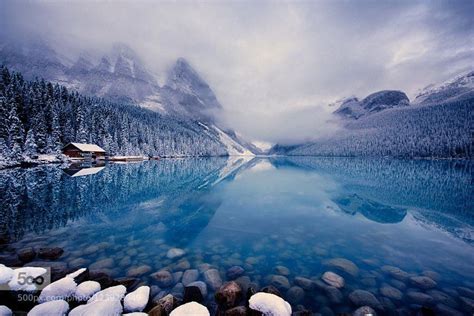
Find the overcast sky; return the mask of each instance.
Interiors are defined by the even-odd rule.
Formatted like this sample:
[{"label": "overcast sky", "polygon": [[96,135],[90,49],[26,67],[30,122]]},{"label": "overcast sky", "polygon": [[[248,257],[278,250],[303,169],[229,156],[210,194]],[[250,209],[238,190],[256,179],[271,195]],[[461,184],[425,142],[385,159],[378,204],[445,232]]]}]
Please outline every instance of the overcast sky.
[{"label": "overcast sky", "polygon": [[0,1],[2,30],[14,33],[34,32],[53,40],[64,53],[76,53],[81,49],[100,52],[108,48],[112,42],[125,42],[135,49],[154,73],[161,75],[177,57],[185,57],[210,85],[227,112],[223,120],[249,138],[274,142],[302,140],[334,130],[334,124],[326,123],[329,118],[326,104],[346,96],[364,97],[368,94],[383,89],[398,89],[406,92],[411,99],[417,90],[433,82],[439,82],[474,66],[474,1],[354,1],[295,1],[286,3],[281,1],[181,1],[177,2],[131,1]]}]

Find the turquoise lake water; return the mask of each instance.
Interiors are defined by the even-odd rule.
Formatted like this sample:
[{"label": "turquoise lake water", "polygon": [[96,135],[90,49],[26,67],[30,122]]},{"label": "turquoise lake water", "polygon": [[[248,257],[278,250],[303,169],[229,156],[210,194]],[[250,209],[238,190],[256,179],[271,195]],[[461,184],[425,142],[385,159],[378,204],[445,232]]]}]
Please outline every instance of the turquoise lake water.
[{"label": "turquoise lake water", "polygon": [[[394,311],[414,313],[423,305],[441,314],[463,313],[469,316],[474,290],[474,207],[473,164],[469,162],[375,159],[294,157],[288,158],[239,158],[168,159],[128,164],[112,164],[96,169],[71,168],[63,170],[56,166],[4,170],[0,172],[0,184],[2,204],[0,230],[10,240],[0,251],[6,255],[26,246],[64,248],[64,254],[58,259],[72,269],[82,265],[102,271],[115,278],[133,276],[150,285],[157,285],[151,274],[162,269],[177,272],[195,268],[202,271],[205,263],[218,269],[224,282],[228,279],[225,272],[232,266],[241,266],[245,271],[239,280],[245,287],[249,284],[258,289],[273,284],[292,305],[293,310],[304,309],[336,313],[354,311],[355,303],[348,297],[356,289],[369,290],[377,299],[387,314]],[[328,293],[320,279],[325,271],[336,272],[345,279],[345,286],[336,293]],[[159,289],[161,295],[171,292],[180,296],[179,273],[171,286]],[[315,285],[301,293],[293,287],[302,287],[298,278],[309,278]],[[170,259],[165,255],[171,247],[185,250],[184,257]],[[436,283],[425,288],[412,280],[418,276],[427,276]],[[289,283],[275,281],[275,275],[283,275]],[[393,266],[402,270],[407,274],[395,275]],[[209,289],[208,304],[212,305],[213,292]],[[146,273],[133,273],[138,266]]]}]

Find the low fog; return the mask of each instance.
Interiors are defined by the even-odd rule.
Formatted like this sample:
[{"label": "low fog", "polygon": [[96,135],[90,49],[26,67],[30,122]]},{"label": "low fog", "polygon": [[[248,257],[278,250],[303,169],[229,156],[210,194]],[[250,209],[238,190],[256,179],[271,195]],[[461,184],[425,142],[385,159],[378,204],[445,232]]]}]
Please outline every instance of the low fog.
[{"label": "low fog", "polygon": [[69,58],[75,58],[83,52],[97,56],[107,51],[114,42],[124,42],[137,51],[152,72],[161,80],[167,69],[178,57],[185,57],[211,86],[225,110],[220,120],[249,139],[271,142],[296,142],[311,139],[337,131],[338,125],[331,117],[327,104],[343,97],[354,95],[361,98],[377,90],[388,89],[403,90],[412,99],[417,90],[433,82],[440,82],[472,66],[474,58],[474,42],[473,1],[324,1],[283,3],[279,1],[200,2],[194,1],[168,2],[144,1],[1,1],[0,6],[1,37],[39,36],[51,42],[57,50]]}]

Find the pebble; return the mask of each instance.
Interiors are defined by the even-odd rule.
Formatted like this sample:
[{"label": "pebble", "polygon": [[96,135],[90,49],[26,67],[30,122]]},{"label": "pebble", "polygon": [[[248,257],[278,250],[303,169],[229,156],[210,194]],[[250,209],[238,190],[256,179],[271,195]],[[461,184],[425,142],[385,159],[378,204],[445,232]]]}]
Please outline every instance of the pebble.
[{"label": "pebble", "polygon": [[196,269],[189,269],[185,271],[182,277],[182,282],[184,286],[188,286],[189,284],[198,280],[199,276],[199,271]]},{"label": "pebble", "polygon": [[286,293],[286,297],[287,299],[290,303],[295,305],[302,302],[303,301],[305,296],[305,292],[302,288],[297,286],[292,286]]},{"label": "pebble", "polygon": [[270,284],[281,290],[287,290],[290,288],[290,284],[288,279],[284,276],[280,275],[272,275],[270,278]]},{"label": "pebble", "polygon": [[384,266],[382,266],[381,269],[382,271],[388,274],[392,277],[398,280],[403,281],[407,280],[410,276],[407,272],[404,271],[397,267],[386,265]]},{"label": "pebble", "polygon": [[279,265],[275,267],[275,273],[281,275],[286,276],[290,275],[290,271],[287,267]]},{"label": "pebble", "polygon": [[325,282],[329,285],[337,288],[341,288],[344,287],[345,283],[344,278],[335,273],[328,271],[324,273],[321,278]]},{"label": "pebble", "polygon": [[380,293],[384,296],[393,299],[397,300],[401,300],[403,296],[403,293],[397,289],[391,286],[387,285],[384,286],[380,288]]},{"label": "pebble", "polygon": [[169,249],[166,255],[168,259],[174,259],[179,258],[185,255],[186,253],[183,249],[177,248],[173,248]]},{"label": "pebble", "polygon": [[428,304],[432,303],[434,300],[430,295],[420,292],[414,291],[408,291],[406,294],[406,296],[409,300],[413,302],[421,305]]},{"label": "pebble", "polygon": [[237,305],[243,295],[241,287],[234,281],[230,281],[221,286],[215,294],[215,299],[217,303],[221,306],[225,308],[231,308]]},{"label": "pebble", "polygon": [[295,277],[294,282],[294,284],[299,286],[305,290],[310,291],[314,288],[314,282],[311,280],[307,278],[303,277]]},{"label": "pebble", "polygon": [[245,270],[242,267],[238,266],[233,266],[227,270],[226,275],[229,280],[233,280],[239,277],[244,274]]},{"label": "pebble", "polygon": [[437,286],[437,283],[433,280],[430,278],[426,276],[415,276],[410,278],[410,282],[415,286],[421,289],[422,289],[426,290],[431,289]]},{"label": "pebble", "polygon": [[216,269],[209,269],[204,272],[204,279],[211,289],[215,291],[219,289],[222,284],[222,280],[220,276],[219,271]]},{"label": "pebble", "polygon": [[34,247],[28,247],[18,250],[17,254],[19,259],[23,262],[30,262],[34,259],[36,255],[36,251],[32,248]]},{"label": "pebble", "polygon": [[334,287],[330,286],[325,286],[324,289],[324,291],[327,297],[331,303],[335,304],[339,304],[341,303],[343,299],[343,295],[340,290]]},{"label": "pebble", "polygon": [[196,281],[191,283],[187,285],[190,286],[194,286],[199,288],[203,297],[206,298],[208,293],[207,290],[207,284],[202,281]]},{"label": "pebble", "polygon": [[151,273],[151,277],[157,281],[158,286],[163,287],[170,287],[174,282],[174,280],[172,274],[167,270],[161,270],[152,274]]},{"label": "pebble", "polygon": [[371,293],[367,291],[363,290],[355,290],[348,295],[349,299],[354,305],[359,306],[364,306],[366,305],[376,309],[382,309],[382,306],[379,300]]},{"label": "pebble", "polygon": [[61,248],[57,247],[52,247],[54,248],[40,248],[38,252],[38,257],[42,259],[55,260],[59,258],[64,252],[65,251]]},{"label": "pebble", "polygon": [[333,259],[327,260],[323,262],[324,265],[336,268],[345,272],[354,277],[356,277],[357,276],[359,272],[359,268],[351,261],[347,259],[341,258],[335,258]]},{"label": "pebble", "polygon": [[101,260],[100,260],[93,263],[89,266],[90,270],[99,270],[108,268],[112,268],[114,265],[114,260],[111,258],[106,258]]},{"label": "pebble", "polygon": [[150,272],[152,269],[150,266],[146,265],[141,265],[141,266],[133,268],[130,268],[127,272],[127,276],[130,277],[136,277],[141,276]]}]

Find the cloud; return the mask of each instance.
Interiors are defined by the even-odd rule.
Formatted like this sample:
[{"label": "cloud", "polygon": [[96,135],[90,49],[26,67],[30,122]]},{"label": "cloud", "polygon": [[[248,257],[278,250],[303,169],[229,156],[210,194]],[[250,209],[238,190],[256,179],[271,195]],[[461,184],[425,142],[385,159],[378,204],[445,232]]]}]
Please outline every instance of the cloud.
[{"label": "cloud", "polygon": [[362,97],[380,89],[401,89],[413,98],[417,90],[433,82],[440,82],[461,71],[466,70],[474,64],[474,23],[470,13],[474,11],[474,1],[464,1],[335,1],[291,2],[268,1],[202,2],[195,1],[141,1],[37,1],[1,1],[2,32],[17,35],[35,32],[52,41],[66,55],[77,54],[82,50],[99,55],[107,50],[114,41],[126,42],[137,51],[156,74],[163,74],[177,57],[185,57],[209,83],[226,110],[221,119],[248,138],[257,140],[294,142],[317,137],[337,130],[337,125],[332,121],[326,104],[342,97],[352,95]]}]

